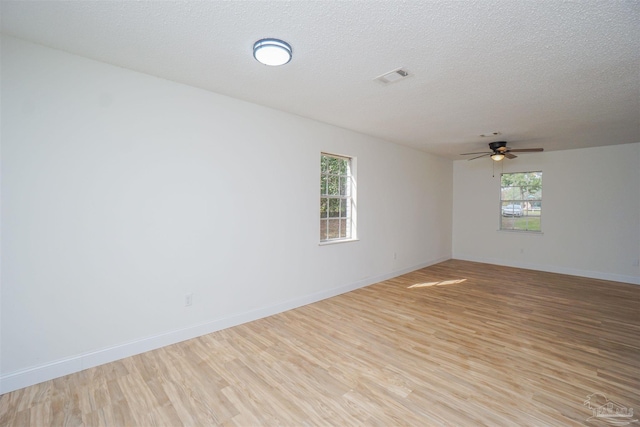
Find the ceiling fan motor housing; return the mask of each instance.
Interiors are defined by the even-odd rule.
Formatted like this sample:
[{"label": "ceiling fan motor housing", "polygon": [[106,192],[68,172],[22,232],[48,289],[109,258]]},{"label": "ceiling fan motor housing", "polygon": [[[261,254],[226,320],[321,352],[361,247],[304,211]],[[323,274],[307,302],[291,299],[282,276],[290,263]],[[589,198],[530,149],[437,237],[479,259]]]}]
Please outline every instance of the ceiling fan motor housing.
[{"label": "ceiling fan motor housing", "polygon": [[489,143],[489,146],[492,151],[504,151],[500,149],[505,149],[506,147],[507,142],[505,141],[495,141],[497,142],[493,142]]}]

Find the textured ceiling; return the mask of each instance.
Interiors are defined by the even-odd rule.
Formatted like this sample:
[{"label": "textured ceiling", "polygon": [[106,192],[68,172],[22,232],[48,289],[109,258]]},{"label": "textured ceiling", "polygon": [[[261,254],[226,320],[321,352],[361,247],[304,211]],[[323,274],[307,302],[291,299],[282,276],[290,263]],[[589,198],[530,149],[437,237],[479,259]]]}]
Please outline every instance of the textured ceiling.
[{"label": "textured ceiling", "polygon": [[[511,1],[507,0],[417,1],[162,1],[137,2],[129,1],[2,1],[0,5],[2,33],[101,61],[315,119],[458,160],[461,152],[483,150],[491,140],[478,135],[499,130],[513,148],[542,147],[553,150],[640,142],[640,3],[636,1]],[[265,67],[254,60],[250,51],[254,41],[267,37],[281,38],[293,46],[293,61],[282,67]],[[375,77],[400,67],[407,69],[413,76],[386,86],[373,81]]]}]

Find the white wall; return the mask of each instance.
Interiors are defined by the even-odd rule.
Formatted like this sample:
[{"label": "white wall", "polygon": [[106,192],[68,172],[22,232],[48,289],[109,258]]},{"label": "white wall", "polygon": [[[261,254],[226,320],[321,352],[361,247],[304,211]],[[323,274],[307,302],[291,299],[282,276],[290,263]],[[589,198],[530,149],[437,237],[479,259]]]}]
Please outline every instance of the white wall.
[{"label": "white wall", "polygon": [[[2,284],[0,388],[4,392],[115,359],[301,305],[449,258],[451,254],[452,200],[452,162],[377,139],[252,104],[5,37],[2,41]],[[358,157],[359,242],[319,246],[319,159],[321,150]],[[185,293],[194,293],[193,307],[184,307]]]},{"label": "white wall", "polygon": [[[453,258],[484,262],[640,284],[640,272],[638,264],[640,257],[640,143],[584,149],[522,154],[516,159],[503,161],[496,166],[495,177],[492,177],[492,162],[488,159],[469,160],[454,161],[454,201]],[[521,172],[542,170],[543,174],[542,234],[499,231],[500,172]]]}]

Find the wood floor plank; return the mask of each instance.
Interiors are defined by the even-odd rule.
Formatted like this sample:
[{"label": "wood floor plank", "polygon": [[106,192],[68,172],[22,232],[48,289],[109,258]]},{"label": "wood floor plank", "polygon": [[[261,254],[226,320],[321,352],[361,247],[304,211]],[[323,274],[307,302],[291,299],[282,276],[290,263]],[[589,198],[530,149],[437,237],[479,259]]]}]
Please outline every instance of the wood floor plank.
[{"label": "wood floor plank", "polygon": [[0,426],[272,426],[399,426],[498,426],[529,425],[533,426],[584,425],[592,413],[583,403],[591,393],[601,393],[617,403],[640,413],[640,286],[455,260],[451,260],[392,279],[280,314],[12,392],[0,396]]}]

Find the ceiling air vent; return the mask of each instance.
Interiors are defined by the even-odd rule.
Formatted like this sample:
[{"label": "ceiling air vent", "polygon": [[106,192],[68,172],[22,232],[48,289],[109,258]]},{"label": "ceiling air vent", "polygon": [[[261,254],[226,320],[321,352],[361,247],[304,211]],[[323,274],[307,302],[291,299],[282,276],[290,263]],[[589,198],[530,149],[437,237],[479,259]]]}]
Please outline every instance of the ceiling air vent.
[{"label": "ceiling air vent", "polygon": [[388,72],[382,75],[375,78],[376,79],[373,80],[385,85],[393,83],[403,79],[410,76],[410,74],[407,70],[402,68],[398,68],[398,69]]}]

